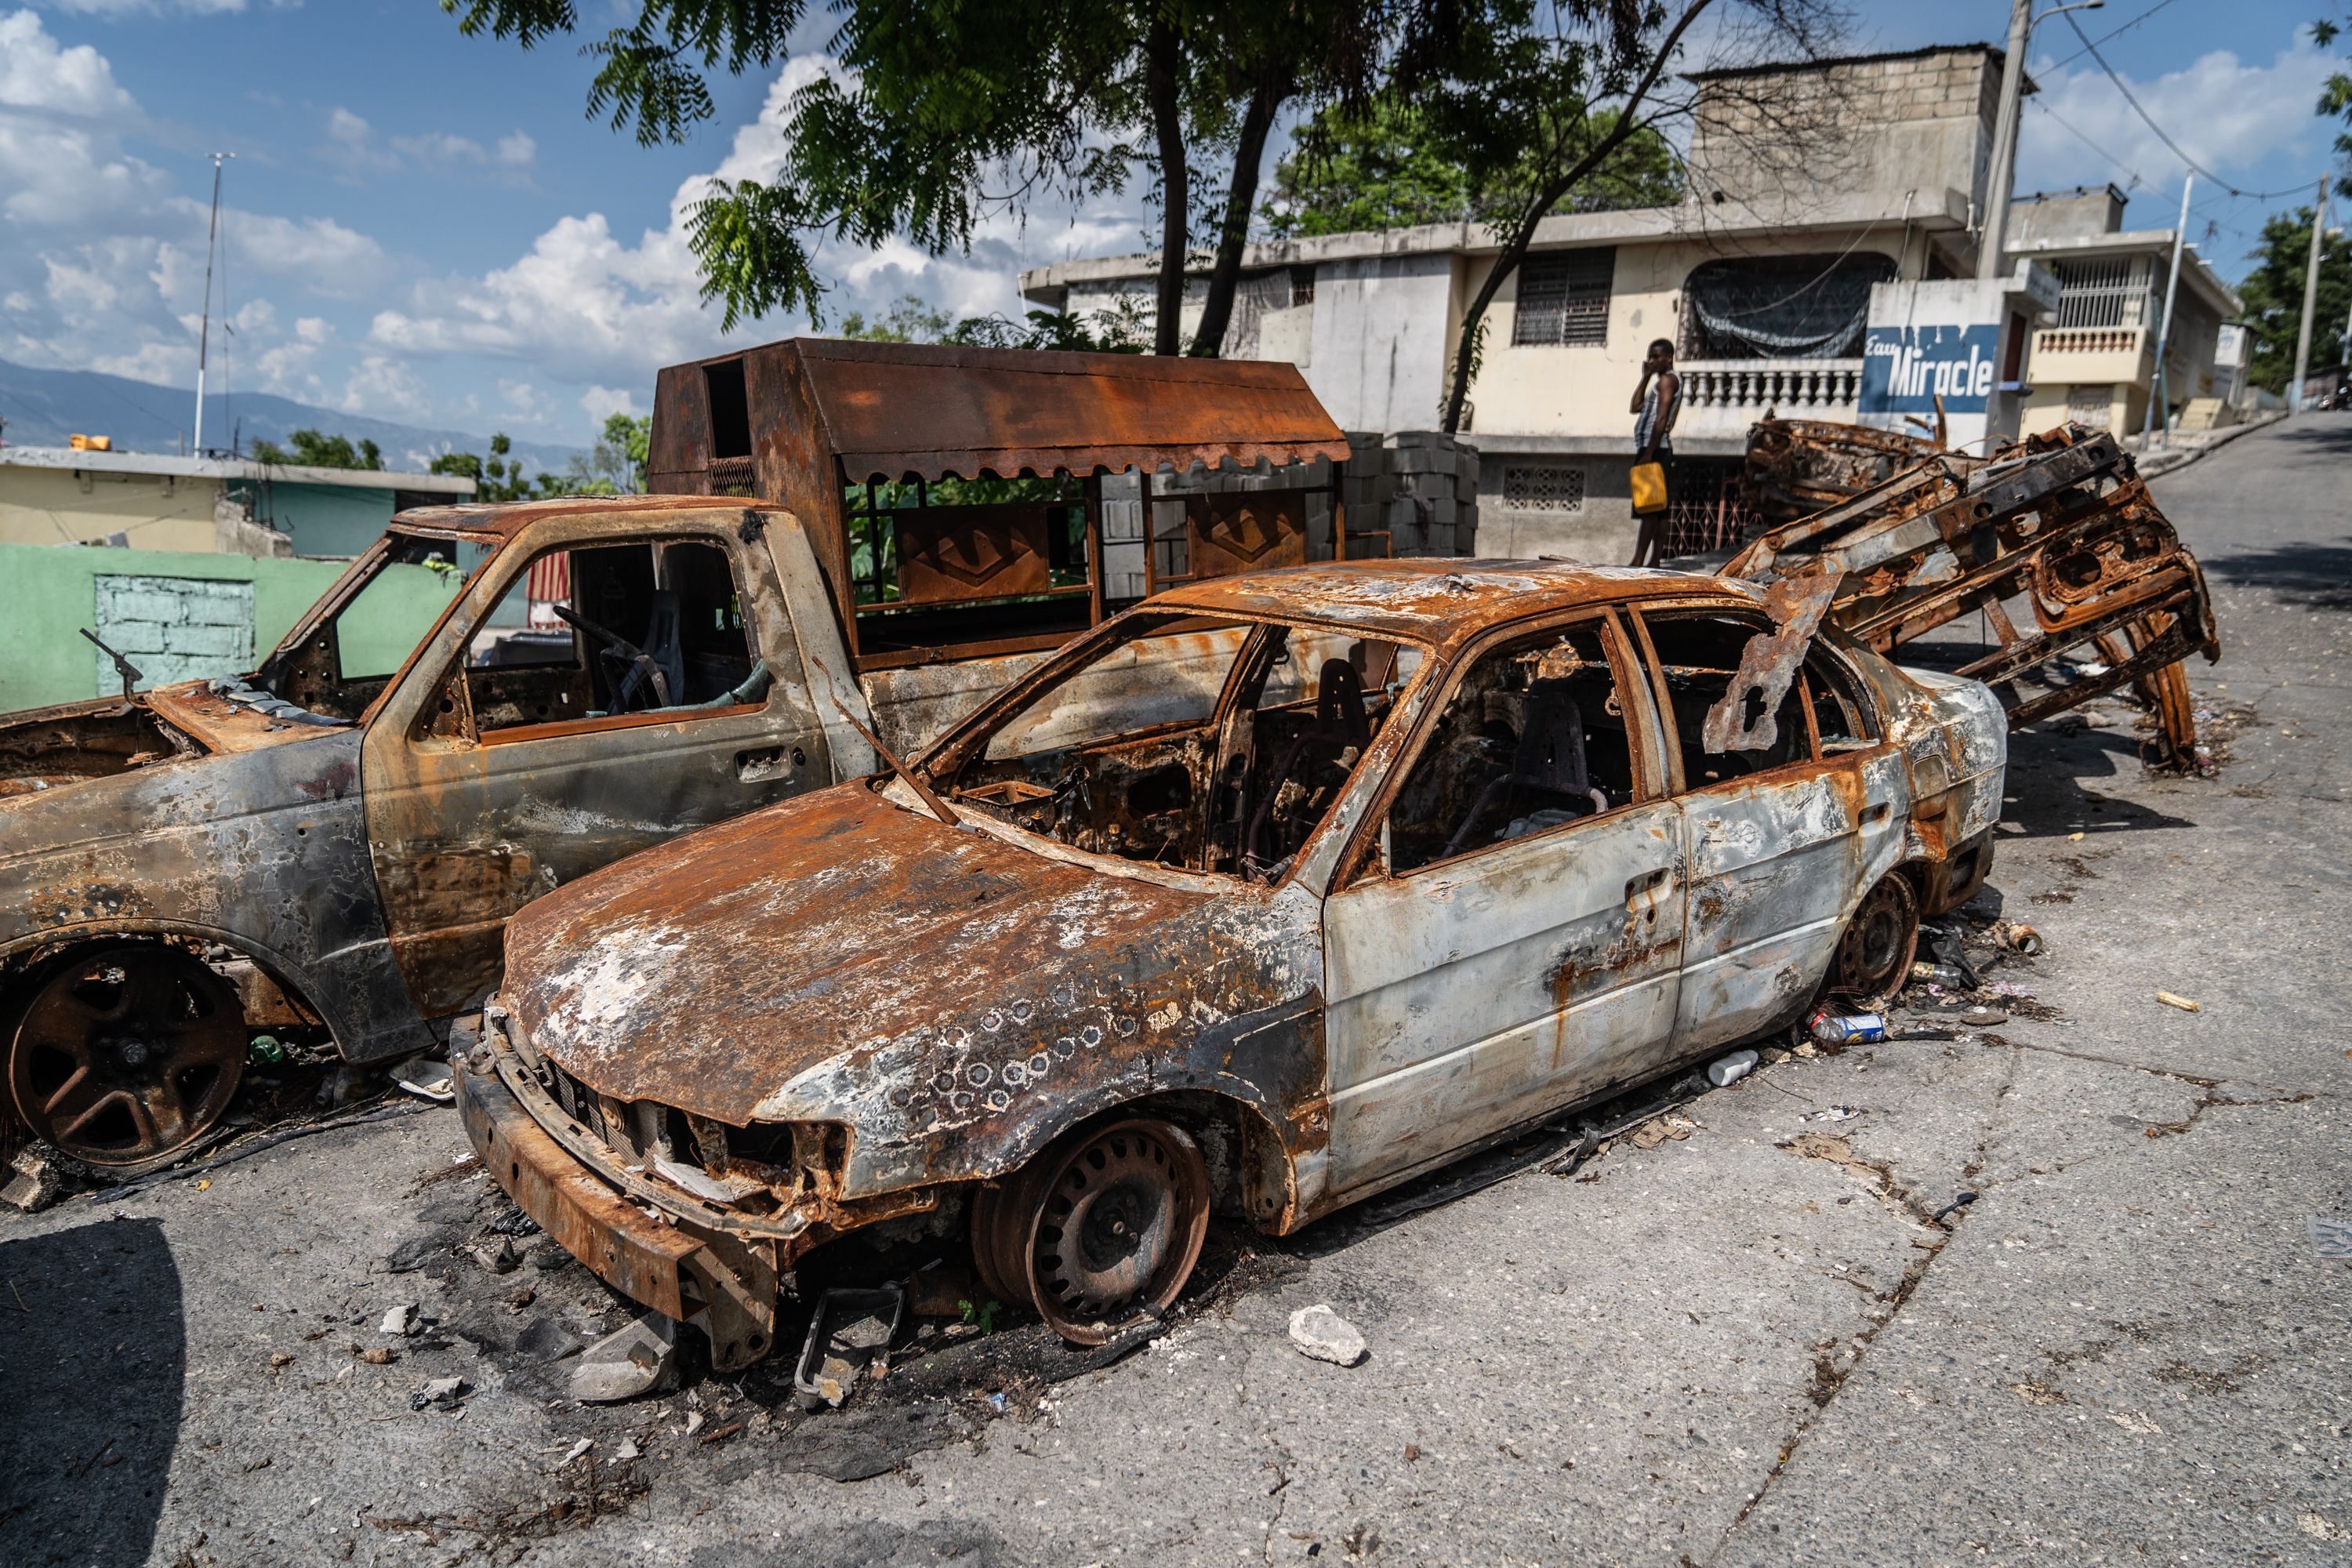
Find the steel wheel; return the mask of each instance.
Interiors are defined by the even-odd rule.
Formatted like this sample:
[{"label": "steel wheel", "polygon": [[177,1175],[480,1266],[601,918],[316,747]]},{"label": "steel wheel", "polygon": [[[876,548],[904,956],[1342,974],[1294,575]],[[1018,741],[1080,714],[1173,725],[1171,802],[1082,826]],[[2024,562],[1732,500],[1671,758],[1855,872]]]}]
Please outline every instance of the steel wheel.
[{"label": "steel wheel", "polygon": [[1912,963],[1916,945],[1919,915],[1916,894],[1908,879],[1898,872],[1886,875],[1864,898],[1841,937],[1826,989],[1870,998],[1899,989]]},{"label": "steel wheel", "polygon": [[1172,1301],[1192,1272],[1205,1235],[1210,1200],[1206,1167],[1196,1143],[1183,1131],[1158,1120],[1131,1120],[1081,1132],[1052,1146],[990,1202],[975,1207],[975,1248],[983,1278],[1003,1285],[1006,1298],[1034,1308],[1064,1339],[1081,1344],[1102,1343],[1139,1307],[1162,1308]]},{"label": "steel wheel", "polygon": [[19,1015],[7,1057],[8,1088],[20,1116],[37,1135],[77,1160],[123,1174],[167,1163],[211,1130],[226,1111],[239,1084],[247,1047],[243,1018],[233,989],[188,952],[153,943],[98,950],[51,973]]}]

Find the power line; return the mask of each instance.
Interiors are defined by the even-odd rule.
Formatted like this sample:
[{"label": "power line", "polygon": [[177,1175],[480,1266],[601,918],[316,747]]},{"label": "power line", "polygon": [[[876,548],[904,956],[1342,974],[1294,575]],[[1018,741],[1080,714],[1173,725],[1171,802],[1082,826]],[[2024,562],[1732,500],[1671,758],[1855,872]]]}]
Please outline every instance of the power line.
[{"label": "power line", "polygon": [[[2156,4],[2138,16],[2116,26],[2101,36],[2095,42],[2104,42],[2143,23],[2171,4],[2174,0],[2157,0]],[[2085,39],[2084,47],[2058,61],[2053,69],[2060,69],[2086,52],[2094,41]]]},{"label": "power line", "polygon": [[2083,31],[2074,16],[2070,13],[2065,16],[2068,24],[2084,44],[2083,52],[2088,52],[2127,102],[2155,134],[2193,172],[2221,186],[2234,195],[2244,195],[2258,199],[2273,199],[2295,194],[2301,187],[2292,187],[2273,192],[2262,193],[2242,191],[2196,161],[2158,124],[2126,85],[2123,79],[2097,51],[2095,46]]}]

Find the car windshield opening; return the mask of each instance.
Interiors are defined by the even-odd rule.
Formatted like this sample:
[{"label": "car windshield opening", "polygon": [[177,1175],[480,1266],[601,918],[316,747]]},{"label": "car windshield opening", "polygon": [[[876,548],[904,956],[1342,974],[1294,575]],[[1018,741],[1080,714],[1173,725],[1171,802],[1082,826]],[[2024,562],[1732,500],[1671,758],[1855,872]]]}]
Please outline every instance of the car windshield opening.
[{"label": "car windshield opening", "polygon": [[1271,881],[1283,872],[1328,813],[1423,659],[1419,647],[1328,628],[1171,615],[1139,615],[1030,699],[946,743],[930,766],[947,797],[1079,849],[1175,868]]},{"label": "car windshield opening", "polygon": [[367,561],[364,579],[334,613],[298,642],[290,639],[273,653],[257,684],[289,703],[326,718],[354,721],[381,692],[489,553],[482,545],[394,532],[383,537],[381,552]]}]

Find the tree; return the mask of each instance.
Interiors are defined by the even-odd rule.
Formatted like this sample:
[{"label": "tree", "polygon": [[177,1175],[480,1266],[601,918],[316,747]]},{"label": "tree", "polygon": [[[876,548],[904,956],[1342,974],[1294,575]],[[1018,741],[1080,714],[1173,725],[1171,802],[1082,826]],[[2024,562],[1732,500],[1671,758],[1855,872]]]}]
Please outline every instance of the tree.
[{"label": "tree", "polygon": [[[538,489],[523,473],[522,459],[511,455],[511,439],[501,431],[491,437],[488,460],[471,452],[450,452],[434,458],[429,464],[429,472],[470,478],[477,482],[476,500],[485,501],[504,501],[527,499],[537,493],[563,493]],[[541,473],[542,482],[555,478],[551,475]]]},{"label": "tree", "polygon": [[[1299,131],[1293,152],[1276,169],[1274,198],[1264,211],[1268,228],[1276,237],[1303,237],[1445,222],[1479,221],[1500,214],[1507,194],[1475,189],[1467,169],[1433,138],[1426,116],[1392,94],[1382,94],[1360,111],[1332,105]],[[1557,204],[1554,211],[1598,211],[1675,205],[1684,198],[1684,179],[1674,149],[1654,127],[1644,125],[1629,137],[1612,158]],[[1613,111],[1602,110],[1594,119],[1605,128],[1613,124]]]},{"label": "tree", "polygon": [[[1118,0],[1090,5],[1079,0],[842,0],[829,49],[841,67],[795,93],[784,165],[773,181],[718,182],[689,216],[689,241],[703,276],[703,298],[722,302],[724,323],[798,308],[821,323],[824,291],[812,250],[821,235],[871,247],[900,236],[935,255],[968,250],[982,222],[1024,216],[1042,196],[1080,201],[1124,189],[1133,174],[1148,171],[1161,213],[1153,348],[1177,353],[1186,271],[1192,262],[1193,188],[1225,187],[1194,353],[1216,353],[1230,313],[1267,138],[1283,106],[1295,100],[1360,102],[1381,72],[1407,75],[1443,57],[1463,11],[1491,0]],[[584,49],[599,61],[587,107],[646,144],[680,139],[714,112],[709,75],[774,66],[804,13],[802,0],[636,0],[635,16]],[[575,0],[441,0],[466,35],[511,38],[526,48],[577,30]],[[1638,0],[1576,0],[1627,7]]]},{"label": "tree", "polygon": [[[2251,384],[2282,395],[2292,378],[2311,246],[2313,209],[2305,205],[2291,215],[2277,214],[2265,222],[2258,248],[2250,253],[2257,264],[2238,289],[2244,307],[2241,319],[2256,339],[2249,375]],[[2323,237],[2313,328],[2313,361],[2315,367],[2340,355],[2331,353],[2352,305],[2352,240],[2338,233]]]},{"label": "tree", "polygon": [[953,329],[952,319],[913,293],[905,293],[887,311],[869,323],[861,311],[850,310],[841,319],[840,336],[852,340],[889,342],[937,342]]},{"label": "tree", "polygon": [[268,440],[256,440],[251,447],[253,461],[276,466],[293,466],[373,471],[381,471],[384,466],[379,446],[371,439],[362,439],[356,446],[345,436],[328,437],[314,428],[299,428],[288,434],[291,451]]},{"label": "tree", "polygon": [[[2333,73],[2324,85],[2315,112],[2323,118],[2340,119],[2352,126],[2352,74],[2340,70]],[[2344,26],[2330,18],[2322,17],[2310,25],[2315,43],[2323,49],[2333,44],[2341,34]],[[2337,135],[2335,142],[2336,150],[2352,163],[2352,130]]]},{"label": "tree", "polygon": [[[1635,145],[1635,139],[1668,120],[1694,118],[1700,97],[1674,87],[1668,73],[1710,0],[1495,0],[1451,50],[1449,73],[1422,86],[1412,99],[1432,149],[1463,170],[1501,250],[1463,312],[1439,415],[1444,430],[1459,431],[1483,351],[1486,310],[1525,259],[1539,222],[1580,196],[1601,201],[1658,156]],[[1822,173],[1808,158],[1815,139],[1832,124],[1840,89],[1771,73],[1728,93],[1743,100],[1744,113],[1714,127],[1719,140],[1752,145],[1759,172],[1794,181],[1796,195],[1817,189]],[[1715,46],[1758,52],[1782,63],[1821,58],[1844,19],[1830,0],[1727,0]]]}]

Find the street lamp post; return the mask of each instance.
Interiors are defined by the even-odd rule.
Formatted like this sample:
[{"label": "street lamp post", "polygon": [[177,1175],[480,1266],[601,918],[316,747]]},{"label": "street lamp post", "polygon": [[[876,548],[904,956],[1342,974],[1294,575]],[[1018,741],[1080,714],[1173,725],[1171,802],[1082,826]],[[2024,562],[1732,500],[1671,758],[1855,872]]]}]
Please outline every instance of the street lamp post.
[{"label": "street lamp post", "polygon": [[2025,57],[2035,23],[2069,11],[2103,8],[2104,0],[2076,0],[2035,13],[2032,0],[2014,0],[2003,68],[1986,209],[1980,235],[1977,276],[1982,279],[2003,276],[2004,238],[2011,205],[2020,126]]}]

